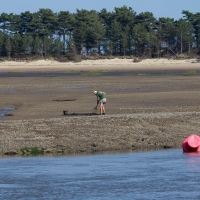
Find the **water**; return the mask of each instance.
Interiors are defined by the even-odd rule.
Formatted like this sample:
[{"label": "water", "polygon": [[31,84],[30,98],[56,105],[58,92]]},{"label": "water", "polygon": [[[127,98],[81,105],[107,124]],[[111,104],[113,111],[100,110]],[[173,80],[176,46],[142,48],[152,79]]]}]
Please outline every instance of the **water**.
[{"label": "water", "polygon": [[[136,75],[140,76],[149,75],[183,75],[183,76],[187,75],[188,70],[165,70],[162,69],[158,70],[131,70],[125,71],[127,70],[111,71],[99,71],[99,74],[97,75],[108,76],[127,76],[127,75],[131,76]],[[87,72],[91,72],[86,70],[87,71],[76,71],[72,72],[68,71],[68,72],[65,71],[61,72],[0,72],[0,77],[56,77],[71,76],[75,76],[86,75],[87,77]],[[195,70],[196,72],[197,73],[193,75],[196,75],[200,73],[200,70]],[[91,76],[89,73],[88,76]]]},{"label": "water", "polygon": [[0,118],[5,118],[8,114],[7,113],[11,111],[17,109],[15,108],[0,108]]},{"label": "water", "polygon": [[75,156],[53,157],[32,157],[4,158],[0,159],[0,199],[9,200],[15,199],[30,200],[42,199],[97,200],[126,200],[133,199],[137,200],[154,199],[200,199],[200,192],[199,188],[200,180],[200,154],[184,154],[181,149],[157,151],[148,152],[132,153],[97,155]]}]

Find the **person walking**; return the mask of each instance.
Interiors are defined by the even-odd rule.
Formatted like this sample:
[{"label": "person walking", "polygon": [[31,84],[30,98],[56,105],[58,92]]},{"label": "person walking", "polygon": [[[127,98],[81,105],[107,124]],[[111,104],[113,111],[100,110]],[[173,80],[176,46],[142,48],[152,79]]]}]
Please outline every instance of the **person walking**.
[{"label": "person walking", "polygon": [[106,102],[106,96],[105,98],[106,93],[101,91],[94,91],[94,95],[98,96],[97,97],[97,104],[95,108],[96,110],[97,108],[97,107],[100,103],[100,115],[103,115],[101,114],[105,115],[105,109],[104,105]]}]

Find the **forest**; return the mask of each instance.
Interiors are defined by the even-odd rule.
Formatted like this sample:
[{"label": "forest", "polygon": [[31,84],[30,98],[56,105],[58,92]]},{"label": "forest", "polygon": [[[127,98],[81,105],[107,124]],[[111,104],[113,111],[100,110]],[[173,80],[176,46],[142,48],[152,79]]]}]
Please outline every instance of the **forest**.
[{"label": "forest", "polygon": [[71,13],[68,11],[62,11],[55,13],[50,9],[41,9],[37,12],[31,13],[28,11],[18,14],[9,13],[1,13],[0,18],[0,59],[19,59],[38,58],[43,57],[48,58],[52,57],[56,59],[65,61],[74,60],[80,57],[100,57],[113,56],[130,57],[149,58],[172,57],[179,58],[180,56],[191,57],[198,56],[200,52],[200,13],[194,13],[184,10],[182,12],[183,18],[176,20],[172,18],[166,18],[162,17],[157,20],[151,12],[143,12],[138,14],[130,7],[124,6],[119,8],[115,7],[113,12],[108,12],[105,8],[98,12],[94,10],[76,10],[76,13]]}]

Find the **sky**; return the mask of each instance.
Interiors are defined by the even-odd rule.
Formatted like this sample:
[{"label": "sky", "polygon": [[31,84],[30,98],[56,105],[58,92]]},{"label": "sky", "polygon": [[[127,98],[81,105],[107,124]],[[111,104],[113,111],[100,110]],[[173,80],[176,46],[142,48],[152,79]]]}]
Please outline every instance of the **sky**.
[{"label": "sky", "polygon": [[0,0],[0,14],[4,12],[8,14],[12,13],[19,14],[26,11],[30,11],[31,13],[39,11],[40,8],[47,8],[52,10],[53,12],[68,11],[75,14],[77,9],[81,10],[81,9],[101,11],[104,7],[110,12],[114,11],[114,8],[117,7],[118,8],[124,6],[131,7],[137,14],[148,11],[153,13],[154,17],[158,18],[161,17],[168,17],[173,18],[176,20],[183,18],[182,10],[187,10],[193,13],[200,12],[200,0]]}]

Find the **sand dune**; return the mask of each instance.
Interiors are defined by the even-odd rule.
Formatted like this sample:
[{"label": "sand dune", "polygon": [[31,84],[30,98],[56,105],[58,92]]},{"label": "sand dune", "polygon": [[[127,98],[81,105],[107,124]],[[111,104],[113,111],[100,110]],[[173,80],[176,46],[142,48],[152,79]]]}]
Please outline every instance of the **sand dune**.
[{"label": "sand dune", "polygon": [[180,69],[184,70],[189,69],[200,69],[200,63],[192,63],[195,59],[180,60],[164,59],[149,59],[141,60],[143,61],[137,63],[133,62],[133,59],[120,59],[116,58],[114,59],[91,60],[84,60],[80,62],[74,63],[76,62],[59,62],[52,60],[42,60],[26,62],[20,62],[8,61],[0,62],[0,72],[21,71],[56,71],[79,70],[145,70],[168,69]]}]

